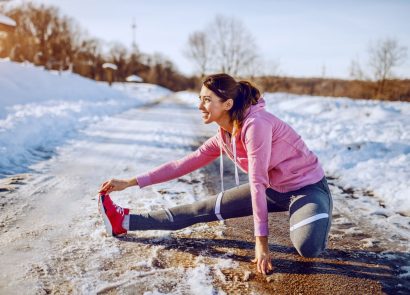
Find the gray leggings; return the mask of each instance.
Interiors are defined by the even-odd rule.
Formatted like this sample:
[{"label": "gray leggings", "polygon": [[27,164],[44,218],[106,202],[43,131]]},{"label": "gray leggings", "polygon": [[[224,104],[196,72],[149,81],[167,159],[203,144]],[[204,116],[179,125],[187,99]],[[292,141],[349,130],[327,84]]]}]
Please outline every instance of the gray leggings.
[{"label": "gray leggings", "polygon": [[[268,212],[280,212],[289,210],[290,218],[290,237],[293,244],[300,255],[306,257],[317,257],[326,247],[328,235],[330,229],[333,204],[331,195],[325,176],[321,181],[304,187],[298,190],[285,193],[280,193],[269,187],[266,191]],[[191,204],[178,206],[172,208],[155,211],[143,214],[131,214],[129,227],[131,231],[136,230],[178,230],[197,223],[248,216],[252,214],[251,194],[249,184],[244,184],[228,190],[221,194]]]}]

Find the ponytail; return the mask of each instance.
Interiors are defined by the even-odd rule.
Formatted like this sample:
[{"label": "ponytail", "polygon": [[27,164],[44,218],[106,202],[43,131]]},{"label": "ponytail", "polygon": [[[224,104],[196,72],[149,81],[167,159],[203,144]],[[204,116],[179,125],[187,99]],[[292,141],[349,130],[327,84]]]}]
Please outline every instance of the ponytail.
[{"label": "ponytail", "polygon": [[229,112],[230,117],[233,124],[233,135],[235,135],[242,126],[242,125],[247,108],[258,103],[259,98],[261,97],[260,92],[257,88],[248,81],[243,80],[238,82],[232,77],[226,74],[223,73],[207,76],[202,84],[215,93],[221,100],[223,102],[229,99],[233,99],[233,105]]},{"label": "ponytail", "polygon": [[233,135],[235,135],[242,126],[245,114],[246,109],[252,105],[257,104],[260,97],[260,91],[248,81],[238,81],[238,95],[234,100],[234,104],[229,112],[230,116],[233,121],[234,128],[233,129]]}]

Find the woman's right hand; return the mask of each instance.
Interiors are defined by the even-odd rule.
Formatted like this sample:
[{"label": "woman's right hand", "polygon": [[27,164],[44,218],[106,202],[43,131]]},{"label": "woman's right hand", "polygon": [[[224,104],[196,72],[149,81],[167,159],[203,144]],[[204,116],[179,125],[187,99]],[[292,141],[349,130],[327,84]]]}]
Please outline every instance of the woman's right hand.
[{"label": "woman's right hand", "polygon": [[273,270],[272,262],[268,244],[268,237],[264,236],[256,236],[255,249],[255,258],[251,261],[257,265],[257,271],[266,275],[269,272]]},{"label": "woman's right hand", "polygon": [[100,187],[99,193],[103,193],[108,194],[112,192],[113,191],[121,191],[131,186],[138,185],[138,182],[136,178],[132,178],[127,180],[117,179],[112,179],[104,182]]}]

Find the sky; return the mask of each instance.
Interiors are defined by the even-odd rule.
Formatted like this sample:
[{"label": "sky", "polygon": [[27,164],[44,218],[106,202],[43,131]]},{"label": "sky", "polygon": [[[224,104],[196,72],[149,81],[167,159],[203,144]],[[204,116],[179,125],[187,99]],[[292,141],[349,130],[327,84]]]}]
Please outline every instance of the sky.
[{"label": "sky", "polygon": [[168,58],[176,65],[178,70],[185,74],[192,74],[195,70],[193,63],[184,56],[183,52],[187,47],[187,39],[192,32],[205,29],[217,15],[233,17],[241,21],[254,38],[259,55],[266,61],[265,65],[279,64],[279,71],[281,75],[301,77],[321,77],[348,78],[351,59],[359,60],[364,69],[368,68],[367,61],[369,44],[383,38],[394,38],[403,46],[407,47],[407,58],[405,64],[393,70],[397,77],[410,79],[410,0],[349,0],[339,1],[329,0],[325,1],[313,0],[265,0],[243,1],[219,0],[196,1],[182,0],[178,1],[156,0],[34,0],[34,2],[49,4],[59,7],[62,14],[72,17],[91,35],[108,42],[120,42],[130,48],[132,43],[132,31],[131,27],[134,17],[136,24],[136,43],[141,52],[150,54],[160,53]]}]

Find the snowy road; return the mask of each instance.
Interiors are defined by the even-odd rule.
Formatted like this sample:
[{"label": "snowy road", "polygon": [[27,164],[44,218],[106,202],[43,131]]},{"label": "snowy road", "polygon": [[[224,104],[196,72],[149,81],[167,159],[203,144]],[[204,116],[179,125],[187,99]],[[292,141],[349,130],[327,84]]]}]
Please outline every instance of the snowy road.
[{"label": "snowy road", "polygon": [[[301,279],[293,268],[298,267],[309,274],[310,267],[303,267],[304,260],[295,255],[289,243],[285,216],[271,216],[285,225],[281,227],[272,224],[274,238],[270,240],[278,269],[268,280],[250,273],[255,271],[248,258],[253,254],[251,223],[241,227],[240,237],[228,236],[232,229],[216,222],[192,227],[176,232],[132,232],[123,240],[106,237],[97,208],[96,192],[101,182],[112,177],[129,177],[148,170],[171,159],[180,158],[214,133],[216,127],[201,125],[198,110],[190,104],[183,104],[175,97],[169,96],[139,108],[134,108],[113,117],[106,117],[84,129],[79,135],[58,149],[55,157],[33,165],[34,173],[18,175],[3,181],[2,186],[16,189],[0,191],[0,290],[2,294],[94,293],[155,294],[218,294],[223,292],[248,294],[252,292],[264,294],[277,287],[286,290],[300,290],[307,293],[331,286],[335,279],[342,278],[340,286],[362,286],[364,290],[370,290],[369,279],[375,286],[379,279],[376,275],[363,278],[354,265],[349,267],[349,260],[357,256],[369,265],[382,265],[375,271],[382,272],[384,260],[374,261],[373,252],[385,251],[385,257],[396,256],[398,270],[406,271],[404,252],[408,252],[408,227],[398,230],[400,226],[408,225],[408,217],[397,215],[386,217],[382,207],[377,211],[378,201],[362,191],[343,188],[337,179],[330,178],[331,189],[335,199],[334,224],[332,228],[329,253],[308,264],[314,267],[336,259],[333,275],[306,276],[306,285],[300,285]],[[219,174],[206,175],[206,171],[212,167],[192,173],[177,180],[142,189],[134,188],[111,195],[118,204],[141,212],[194,201],[215,192],[209,183],[219,186]],[[226,181],[233,181],[232,172],[226,171]],[[362,214],[367,208],[372,208],[372,214]],[[241,224],[242,218],[232,222]],[[355,281],[350,277],[360,277]]]},{"label": "snowy road", "polygon": [[[181,157],[198,145],[201,136],[211,135],[215,128],[198,124],[200,117],[195,108],[176,102],[171,96],[156,103],[134,109],[96,123],[84,130],[79,137],[60,148],[56,157],[39,163],[34,167],[38,173],[17,176],[7,181],[17,189],[11,192],[1,192],[0,257],[0,288],[3,293],[45,293],[58,290],[65,292],[86,293],[96,293],[119,286],[123,289],[132,288],[136,293],[153,292],[159,289],[175,292],[194,292],[196,288],[213,291],[207,275],[208,267],[200,262],[187,270],[179,267],[160,268],[156,264],[158,251],[161,247],[122,242],[114,238],[106,238],[97,208],[96,192],[101,181],[114,177],[129,177],[148,170],[169,160]],[[189,176],[144,190],[136,188],[112,194],[114,200],[122,206],[144,211],[182,203],[191,202],[206,195],[206,191],[195,181],[203,177],[199,171]],[[139,232],[138,237],[156,237],[164,239],[169,238],[170,232]],[[196,227],[201,231],[208,230],[206,225]],[[198,130],[198,126],[203,126],[204,130]]]}]

